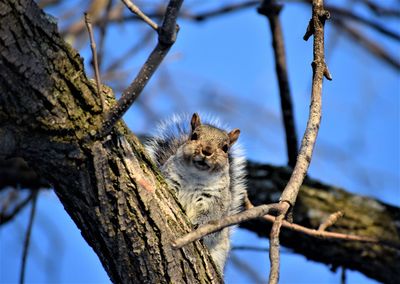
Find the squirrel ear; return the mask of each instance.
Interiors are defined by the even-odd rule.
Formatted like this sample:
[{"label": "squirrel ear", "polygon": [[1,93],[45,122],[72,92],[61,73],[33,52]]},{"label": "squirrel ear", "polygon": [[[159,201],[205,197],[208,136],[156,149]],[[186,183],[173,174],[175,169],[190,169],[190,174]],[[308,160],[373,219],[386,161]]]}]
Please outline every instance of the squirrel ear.
[{"label": "squirrel ear", "polygon": [[240,130],[237,128],[233,129],[230,133],[229,131],[228,136],[230,141],[229,143],[231,147],[235,142],[236,142],[239,137],[240,133]]},{"label": "squirrel ear", "polygon": [[201,123],[200,116],[196,113],[194,113],[191,119],[191,127],[192,133],[199,125],[200,127]]}]

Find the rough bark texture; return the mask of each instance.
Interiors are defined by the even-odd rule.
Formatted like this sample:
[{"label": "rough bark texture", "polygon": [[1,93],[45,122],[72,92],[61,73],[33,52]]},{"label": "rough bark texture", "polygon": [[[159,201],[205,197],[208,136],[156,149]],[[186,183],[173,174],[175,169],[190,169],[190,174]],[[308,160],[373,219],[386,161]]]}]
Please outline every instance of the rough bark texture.
[{"label": "rough bark texture", "polygon": [[[335,187],[328,186],[314,180],[306,179],[300,191],[294,210],[294,222],[310,228],[317,228],[329,215],[340,210],[344,212],[344,216],[337,221],[328,231],[332,231],[363,236],[369,236],[400,243],[400,209],[367,197],[356,195]],[[328,264],[334,269],[338,267],[343,267],[359,271],[369,277],[385,283],[397,283],[400,278],[400,250],[393,248],[372,244],[349,241],[338,241],[317,239],[300,233],[291,231],[283,228],[281,234],[281,244],[312,260]],[[280,168],[257,164],[249,162],[249,184],[248,191],[250,200],[256,205],[274,202],[278,200],[282,191],[290,177],[291,172],[290,168]],[[270,224],[264,221],[258,220],[243,224],[242,227],[251,230],[261,236],[268,237]]]},{"label": "rough bark texture", "polygon": [[[87,135],[94,136],[102,121],[100,98],[96,97],[96,86],[85,77],[81,58],[58,35],[52,19],[46,16],[30,1],[0,0],[0,187],[19,184],[23,186],[39,187],[53,185],[65,208],[82,232],[83,236],[99,256],[112,281],[119,283],[136,282],[160,283],[165,282],[220,282],[208,255],[199,242],[177,251],[170,249],[170,241],[191,229],[175,200],[152,165],[148,162],[138,141],[122,123],[103,142],[91,142]],[[383,238],[399,242],[400,209],[385,204],[373,199],[351,194],[337,188],[326,186],[308,179],[301,189],[294,212],[295,222],[315,229],[330,214],[342,209],[346,215],[328,230]],[[388,283],[395,282],[400,276],[400,252],[390,248],[354,242],[319,240],[297,233],[282,229],[281,240],[282,244],[315,261],[357,270],[372,278]],[[256,205],[277,201],[290,176],[289,169],[249,163],[249,193],[251,201]],[[268,222],[254,221],[242,226],[264,236],[268,236]],[[29,168],[22,160],[3,161],[7,157],[21,157],[29,163]],[[105,92],[107,107],[114,102],[109,92]]]},{"label": "rough bark texture", "polygon": [[[94,136],[102,123],[101,100],[96,95],[95,85],[86,78],[81,57],[58,36],[56,25],[30,0],[0,0],[0,120],[1,144],[5,146],[0,153],[1,157],[22,157],[42,177],[52,185],[66,210],[77,225],[86,241],[95,250],[112,281],[118,283],[208,283],[221,281],[207,252],[199,242],[178,250],[173,250],[170,244],[173,239],[189,231],[190,227],[178,204],[158,173],[144,154],[142,146],[123,124],[119,123],[105,140],[93,142],[90,138]],[[107,104],[113,103],[112,97],[107,96]]]}]

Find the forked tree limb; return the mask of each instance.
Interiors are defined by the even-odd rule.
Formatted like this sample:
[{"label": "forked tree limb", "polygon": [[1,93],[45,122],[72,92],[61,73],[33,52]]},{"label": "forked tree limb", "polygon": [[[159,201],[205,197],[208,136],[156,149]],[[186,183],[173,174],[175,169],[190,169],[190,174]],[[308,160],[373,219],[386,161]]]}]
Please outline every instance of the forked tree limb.
[{"label": "forked tree limb", "polygon": [[142,20],[145,22],[152,28],[156,31],[158,30],[158,25],[151,19],[138,8],[132,1],[128,0],[120,0],[126,5],[124,6],[128,7],[130,11],[136,15]]},{"label": "forked tree limb", "polygon": [[323,0],[312,0],[312,18],[307,28],[306,34],[304,38],[307,39],[312,34],[314,38],[313,47],[313,75],[311,95],[311,102],[309,115],[305,132],[301,144],[296,163],[288,183],[282,193],[280,199],[283,209],[276,218],[272,227],[270,241],[270,265],[269,284],[277,284],[279,280],[279,235],[282,222],[286,215],[291,219],[293,207],[295,204],[299,191],[307,172],[310,163],[320,124],[322,107],[322,85],[324,74],[328,79],[332,79],[325,62],[324,51],[324,28],[325,20],[329,18],[329,13],[324,9]]},{"label": "forked tree limb", "polygon": [[[122,122],[118,122],[109,136],[103,142],[86,140],[87,135],[100,128],[103,122],[101,103],[98,97],[95,84],[84,75],[83,61],[75,51],[60,37],[54,24],[31,0],[7,0],[0,3],[0,134],[0,145],[8,145],[0,150],[1,157],[21,157],[42,177],[52,186],[67,212],[81,231],[82,235],[98,256],[113,283],[218,283],[222,281],[207,251],[201,243],[197,242],[180,250],[173,250],[170,243],[173,239],[190,231],[191,227],[176,200],[157,170],[147,157],[141,144]],[[113,106],[114,100],[111,93],[107,93],[106,103]]]},{"label": "forked tree limb", "polygon": [[[308,259],[326,264],[333,268],[342,267],[360,272],[369,277],[385,283],[396,283],[396,279],[400,279],[400,250],[397,246],[400,242],[400,208],[388,205],[375,199],[354,194],[334,186],[330,186],[309,178],[306,178],[302,186],[293,212],[294,224],[283,224],[280,236],[280,244],[304,256]],[[280,195],[291,175],[292,169],[285,167],[278,167],[248,162],[248,193],[250,201],[255,205],[267,204],[277,202]],[[336,240],[329,238],[317,238],[293,228],[297,224],[304,228],[313,229],[316,233],[319,226],[333,213],[340,210],[345,214],[324,232],[331,234],[339,233],[349,235],[358,236],[389,241],[390,245],[381,245],[365,242]],[[258,219],[245,223],[241,223],[241,227],[256,233],[263,237],[269,237],[269,232],[273,220],[264,220]]]},{"label": "forked tree limb", "polygon": [[157,27],[158,36],[158,40],[157,44],[133,81],[123,92],[121,97],[115,106],[113,106],[107,114],[104,122],[101,128],[95,136],[98,140],[109,134],[116,122],[120,120],[125,113],[139,96],[150,79],[165,57],[176,40],[177,34],[179,29],[176,23],[183,0],[170,0],[166,9],[161,27]]}]

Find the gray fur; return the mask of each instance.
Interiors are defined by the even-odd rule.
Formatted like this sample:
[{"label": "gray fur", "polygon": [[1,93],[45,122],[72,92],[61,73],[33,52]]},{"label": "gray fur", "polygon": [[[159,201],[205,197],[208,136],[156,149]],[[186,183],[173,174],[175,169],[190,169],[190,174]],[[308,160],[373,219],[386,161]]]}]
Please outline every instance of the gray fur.
[{"label": "gray fur", "polygon": [[[174,116],[171,120],[162,123],[154,137],[146,143],[146,148],[151,156],[163,173],[170,187],[176,190],[177,197],[193,225],[198,226],[223,217],[237,213],[242,210],[245,190],[245,161],[240,146],[236,142],[227,153],[221,150],[221,145],[229,139],[226,131],[222,130],[218,122],[214,121],[202,124],[199,138],[191,142],[190,116]],[[230,228],[226,228],[220,231],[207,236],[203,240],[221,273],[222,273],[230,247]],[[202,149],[210,149],[213,155],[205,156]],[[199,167],[194,165],[201,156],[204,161]],[[204,163],[212,165],[209,169],[199,169]]]}]

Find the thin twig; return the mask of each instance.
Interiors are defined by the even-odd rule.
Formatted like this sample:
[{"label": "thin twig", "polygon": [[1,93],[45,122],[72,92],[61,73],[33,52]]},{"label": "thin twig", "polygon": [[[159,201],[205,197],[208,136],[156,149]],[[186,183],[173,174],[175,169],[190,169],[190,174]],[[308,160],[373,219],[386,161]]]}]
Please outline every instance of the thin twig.
[{"label": "thin twig", "polygon": [[109,16],[111,12],[113,0],[109,0],[107,5],[105,11],[104,15],[100,21],[96,21],[98,22],[99,32],[100,30],[99,38],[98,59],[98,66],[100,70],[103,62],[104,53],[105,49],[105,41],[107,32],[109,25]]},{"label": "thin twig", "polygon": [[[328,10],[335,16],[333,19],[346,19],[346,22],[350,22],[348,20],[357,22],[371,28],[380,33],[386,36],[395,40],[400,40],[400,35],[394,31],[369,18],[356,13],[356,12],[352,11],[347,7],[345,9],[335,5],[331,5],[327,4],[324,8]],[[302,0],[301,2],[308,4],[311,4],[309,0]]]},{"label": "thin twig", "polygon": [[[274,284],[278,283],[279,279],[280,259],[280,243],[279,239],[281,226],[283,221],[285,217],[285,214],[281,214],[275,218],[270,234],[270,248],[269,253],[270,263],[269,284]],[[289,209],[289,203],[281,203],[286,206],[284,213]]]},{"label": "thin twig", "polygon": [[[373,12],[378,16],[395,17],[400,17],[400,10],[398,9],[398,5],[397,7],[384,7],[380,6],[372,1],[368,0],[358,0],[358,2],[362,2],[363,3]],[[385,1],[380,1],[383,2]]]},{"label": "thin twig", "polygon": [[342,284],[346,284],[346,268],[344,267],[342,267],[341,274],[341,279],[340,283]]},{"label": "thin twig", "polygon": [[28,197],[14,207],[11,213],[7,214],[4,212],[0,212],[0,225],[2,225],[12,220],[32,199],[34,195],[32,192]]},{"label": "thin twig", "polygon": [[[400,243],[389,240],[385,240],[372,237],[347,234],[334,232],[311,229],[297,224],[291,223],[283,219],[282,226],[283,228],[288,229],[292,231],[298,232],[312,237],[325,240],[329,239],[332,240],[340,240],[361,242],[378,244],[397,249],[400,249]],[[266,215],[261,218],[264,220],[272,223],[275,221],[275,217],[271,215]]]},{"label": "thin twig", "polygon": [[125,63],[126,63],[126,59],[129,55],[133,55],[137,53],[145,46],[145,47],[150,44],[149,43],[152,38],[153,33],[151,30],[147,31],[139,38],[138,42],[134,44],[131,48],[124,53],[118,58],[114,60],[113,61],[110,65],[105,68],[106,72],[109,73],[116,72],[117,69]]},{"label": "thin twig", "polygon": [[[289,204],[287,203],[276,203],[265,205],[261,205],[256,207],[252,205],[248,198],[245,198],[245,206],[246,210],[240,213],[230,216],[228,216],[216,221],[212,221],[206,224],[176,240],[172,243],[172,247],[176,249],[180,248],[205,236],[220,230],[226,227],[239,224],[243,222],[258,218],[261,218],[272,223],[276,220],[275,216],[267,214],[268,212],[277,213],[285,210],[286,205],[282,206],[282,204]],[[400,248],[400,244],[389,240],[383,240],[365,236],[360,236],[312,229],[296,224],[291,223],[285,220],[282,220],[282,227],[320,239],[331,239],[351,241],[356,241],[384,245],[395,248]]]},{"label": "thin twig", "polygon": [[258,0],[250,0],[252,1],[247,1],[240,3],[229,4],[225,6],[218,8],[217,9],[205,12],[196,14],[184,13],[182,15],[183,18],[185,18],[197,21],[202,21],[206,20],[229,13],[250,7],[254,6],[260,3],[260,1]]},{"label": "thin twig", "polygon": [[104,124],[95,137],[99,139],[108,135],[115,124],[124,114],[139,96],[146,85],[158,67],[161,63],[176,40],[178,29],[176,22],[183,0],[171,0],[168,4],[162,25],[158,30],[158,42],[156,46],[134,80],[127,89],[124,90],[120,99],[117,103],[107,114]]},{"label": "thin twig", "polygon": [[343,18],[347,18],[353,21],[356,21],[366,26],[371,28],[384,35],[397,41],[399,41],[400,39],[400,35],[394,31],[393,31],[389,29],[377,22],[348,10],[335,6],[330,5],[326,5],[326,9],[328,9],[331,13],[335,15],[335,19],[338,17]]},{"label": "thin twig", "polygon": [[262,252],[266,252],[270,249],[267,247],[261,247],[251,246],[243,245],[241,246],[233,246],[231,250],[236,250],[240,251],[241,250],[249,251]]},{"label": "thin twig", "polygon": [[336,22],[336,27],[339,27],[343,31],[344,31],[359,44],[363,46],[371,53],[388,64],[392,67],[397,71],[400,71],[400,62],[393,56],[386,51],[382,46],[366,37],[366,36],[356,29],[347,24],[343,21],[338,19],[334,19],[335,24]]},{"label": "thin twig", "polygon": [[180,248],[207,235],[220,230],[226,227],[241,223],[245,221],[261,217],[272,211],[279,210],[279,203],[275,203],[277,204],[261,205],[231,216],[228,216],[222,219],[213,221],[207,224],[201,226],[197,229],[176,240],[172,243],[172,247],[176,249]]},{"label": "thin twig", "polygon": [[24,283],[25,276],[26,262],[28,254],[30,241],[31,231],[32,233],[32,227],[36,211],[36,207],[38,192],[40,191],[35,191],[33,192],[32,205],[29,220],[28,226],[26,234],[24,243],[22,261],[20,273],[20,284]]},{"label": "thin twig", "polygon": [[[320,239],[331,239],[351,241],[356,241],[370,243],[374,243],[390,247],[400,249],[400,244],[389,240],[384,240],[371,237],[339,233],[333,232],[328,232],[323,230],[319,230],[312,229],[296,224],[283,220],[282,223],[282,227],[294,231],[307,235]],[[246,210],[253,208],[254,206],[248,198],[246,194],[244,204]],[[274,216],[268,214],[264,216],[263,215],[262,219],[269,222],[274,223],[276,219]],[[329,216],[327,220],[336,218],[342,214],[339,213],[345,214],[339,211]],[[336,217],[331,217],[333,215]]]},{"label": "thin twig", "polygon": [[96,45],[93,32],[90,15],[89,14],[85,12],[84,14],[85,22],[89,35],[91,49],[93,58],[92,63],[95,73],[95,77],[97,88],[97,94],[99,97],[101,101],[102,110],[104,110],[105,106],[104,98],[101,92],[102,91],[101,84],[100,75],[97,56]]},{"label": "thin twig", "polygon": [[323,0],[313,0],[312,19],[307,29],[306,36],[307,39],[312,33],[314,36],[313,61],[312,65],[313,69],[313,79],[311,95],[311,103],[308,122],[302,141],[296,164],[290,179],[281,196],[280,200],[287,202],[293,207],[297,198],[298,193],[307,171],[310,164],[311,159],[321,120],[322,88],[323,76],[331,78],[325,62],[324,53],[324,23],[327,18],[329,18],[329,13],[323,9]]},{"label": "thin twig", "polygon": [[314,48],[313,75],[312,94],[309,118],[295,166],[292,175],[281,196],[280,201],[284,208],[281,213],[274,222],[271,233],[270,244],[270,253],[271,265],[269,283],[274,284],[278,282],[279,276],[279,235],[283,220],[288,211],[291,220],[291,212],[297,198],[298,192],[306,174],[311,161],[312,154],[319,128],[321,117],[321,97],[323,76],[332,79],[325,63],[324,54],[324,24],[326,19],[329,18],[329,13],[323,9],[323,0],[313,0],[312,19],[309,24],[306,32],[305,39],[314,34]]},{"label": "thin twig", "polygon": [[147,16],[134,4],[129,0],[121,0],[132,13],[136,14],[139,18],[145,22],[156,31],[158,30],[158,25]]},{"label": "thin twig", "polygon": [[327,229],[329,227],[336,223],[338,219],[340,219],[345,214],[341,211],[339,211],[332,214],[322,223],[320,225],[318,229],[318,231],[323,231]]},{"label": "thin twig", "polygon": [[279,85],[281,108],[286,137],[286,144],[288,161],[288,165],[293,168],[295,166],[298,153],[298,143],[296,129],[294,119],[294,113],[289,83],[287,68],[284,42],[283,37],[283,33],[279,17],[282,6],[273,0],[264,0],[258,10],[259,13],[265,15],[269,21],[272,38],[272,44],[274,52],[275,63],[275,67]]}]

